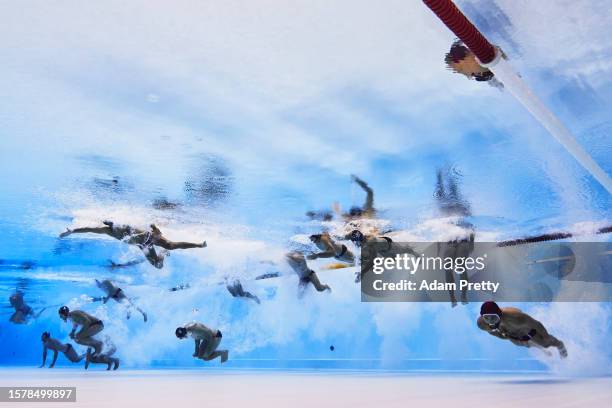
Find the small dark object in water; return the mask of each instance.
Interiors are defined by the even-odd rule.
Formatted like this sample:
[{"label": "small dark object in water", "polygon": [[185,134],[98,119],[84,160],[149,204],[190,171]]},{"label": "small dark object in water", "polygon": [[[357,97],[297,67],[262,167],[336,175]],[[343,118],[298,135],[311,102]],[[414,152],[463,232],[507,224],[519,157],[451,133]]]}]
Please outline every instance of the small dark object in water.
[{"label": "small dark object in water", "polygon": [[178,203],[172,202],[168,200],[165,198],[158,198],[153,200],[152,204],[153,208],[160,210],[173,210],[179,207],[181,205]]},{"label": "small dark object in water", "polygon": [[331,351],[334,351],[335,349],[336,348],[332,345],[329,347]]}]

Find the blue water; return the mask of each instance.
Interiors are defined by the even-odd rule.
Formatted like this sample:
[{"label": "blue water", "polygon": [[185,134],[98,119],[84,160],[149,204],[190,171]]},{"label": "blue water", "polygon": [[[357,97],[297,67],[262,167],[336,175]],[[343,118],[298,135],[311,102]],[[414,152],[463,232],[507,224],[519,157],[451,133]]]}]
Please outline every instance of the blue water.
[{"label": "blue water", "polygon": [[[395,230],[418,234],[441,217],[433,196],[437,168],[454,172],[473,213],[469,220],[486,239],[505,239],[575,227],[582,223],[611,224],[610,197],[507,93],[447,71],[442,58],[454,39],[420,3],[342,4],[277,6],[274,13],[264,13],[256,6],[231,4],[154,9],[144,5],[82,5],[77,8],[4,4],[0,8],[0,86],[4,91],[0,103],[0,261],[0,365],[38,366],[41,356],[40,333],[46,331],[67,342],[70,328],[57,317],[56,309],[65,303],[101,317],[124,365],[142,367],[217,366],[192,360],[192,342],[176,340],[174,328],[193,319],[222,330],[230,356],[228,367],[410,370],[609,371],[611,354],[606,339],[612,332],[610,304],[520,304],[565,341],[571,354],[565,365],[483,334],[474,326],[479,304],[452,308],[447,304],[362,304],[351,268],[320,274],[333,289],[332,294],[311,292],[297,300],[295,276],[254,282],[254,276],[283,268],[273,263],[288,249],[304,249],[303,237],[325,227],[303,215],[310,210],[330,210],[334,201],[344,209],[363,203],[364,194],[349,178],[356,173],[372,186],[379,215]],[[551,18],[545,31],[538,22],[539,4],[528,14],[512,1],[464,1],[459,3],[491,39],[504,48],[525,80],[574,133],[579,141],[608,174],[612,174],[612,96],[610,10],[603,1],[573,3],[572,20],[562,5],[547,5]],[[68,227],[96,225],[106,218],[144,228],[154,221],[171,239],[207,241],[208,248],[174,251],[161,272],[145,263],[116,271],[108,263],[141,258],[139,251],[121,242],[92,235],[75,235],[61,240],[56,236]],[[93,279],[114,279],[151,317],[145,324],[136,312],[128,321],[121,305],[87,301],[101,294]],[[10,324],[9,296],[19,289],[33,309],[49,308],[25,325]],[[226,277],[241,277],[244,286],[262,299],[262,305],[231,297],[220,282]],[[155,209],[153,203],[167,201],[177,205],[172,209]],[[167,289],[190,282],[191,289],[170,293]]]}]

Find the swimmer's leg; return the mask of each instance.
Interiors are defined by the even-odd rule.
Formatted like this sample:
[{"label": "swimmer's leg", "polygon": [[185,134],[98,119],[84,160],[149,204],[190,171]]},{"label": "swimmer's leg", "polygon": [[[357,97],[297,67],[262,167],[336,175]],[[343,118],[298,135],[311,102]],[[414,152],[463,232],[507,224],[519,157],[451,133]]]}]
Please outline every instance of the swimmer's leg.
[{"label": "swimmer's leg", "polygon": [[156,245],[168,250],[182,249],[199,248],[203,248],[207,246],[206,241],[202,243],[178,242],[170,241],[163,237],[156,237],[154,243]]},{"label": "swimmer's leg", "polygon": [[90,326],[82,328],[75,336],[75,342],[82,345],[94,348],[94,355],[99,354],[103,346],[103,342],[95,339],[94,340],[93,336],[99,333],[103,330],[104,326],[101,324],[95,324]]},{"label": "swimmer's leg", "polygon": [[94,353],[92,354],[97,355],[102,350],[103,346],[103,342],[100,341],[90,337],[88,338],[83,338],[79,339],[75,338],[75,342],[81,345],[94,348]]},{"label": "swimmer's leg", "polygon": [[103,227],[90,227],[76,228],[71,230],[69,229],[60,235],[61,239],[62,238],[71,234],[76,233],[87,233],[102,234],[112,236],[112,230],[109,226],[105,226]]},{"label": "swimmer's leg", "polygon": [[309,276],[309,280],[313,285],[318,292],[321,292],[327,290],[331,291],[331,289],[328,285],[324,284],[321,283],[318,277],[315,272],[312,272]]},{"label": "swimmer's leg", "polygon": [[304,279],[300,278],[298,286],[298,298],[302,298],[304,295],[306,289],[309,282],[307,279]]},{"label": "swimmer's leg", "polygon": [[81,361],[86,356],[85,354],[79,355],[77,353],[73,346],[69,344],[68,343],[66,351],[64,353],[67,359],[73,363],[77,363]]},{"label": "swimmer's leg", "polygon": [[90,364],[92,355],[91,354],[91,348],[88,348],[86,354],[86,358],[84,366],[85,370],[87,370]]},{"label": "swimmer's leg", "polygon": [[153,266],[158,269],[162,269],[164,264],[165,254],[163,251],[158,255],[153,245],[147,246],[143,246],[139,245],[139,246],[148,262]]},{"label": "swimmer's leg", "polygon": [[204,350],[205,348],[205,343],[200,339],[194,339],[195,345],[195,350],[192,356],[198,358]]},{"label": "swimmer's leg", "polygon": [[260,304],[260,300],[259,299],[256,295],[254,295],[249,292],[245,292],[245,297],[246,297],[253,300],[258,304]]},{"label": "swimmer's leg", "polygon": [[135,304],[133,303],[131,299],[130,299],[126,297],[120,301],[126,306],[128,315],[128,320],[131,313],[131,308],[135,308],[136,310],[142,314],[144,322],[147,322],[147,314]]},{"label": "swimmer's leg", "polygon": [[113,370],[117,370],[118,369],[120,364],[120,360],[117,358],[109,358],[110,362],[112,362],[114,366],[113,365]]},{"label": "swimmer's leg", "polygon": [[9,319],[9,321],[16,324],[21,324],[26,322],[27,316],[26,316],[19,310],[12,314],[12,315]]},{"label": "swimmer's leg", "polygon": [[204,357],[198,357],[201,359],[205,361],[211,361],[218,357],[220,357],[222,363],[226,362],[228,358],[228,355],[229,351],[227,350],[218,350],[220,351],[215,351],[209,354],[208,356]]},{"label": "swimmer's leg", "polygon": [[564,343],[548,333],[543,325],[539,324],[536,329],[536,334],[532,337],[531,341],[536,344],[544,348],[553,347],[557,348],[562,359],[563,358],[567,357],[567,350],[565,347]]}]

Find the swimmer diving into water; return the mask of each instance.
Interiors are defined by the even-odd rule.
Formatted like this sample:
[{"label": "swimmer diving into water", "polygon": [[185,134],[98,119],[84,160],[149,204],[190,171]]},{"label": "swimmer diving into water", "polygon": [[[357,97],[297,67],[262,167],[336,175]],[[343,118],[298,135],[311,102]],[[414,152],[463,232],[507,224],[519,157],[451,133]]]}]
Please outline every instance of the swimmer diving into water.
[{"label": "swimmer diving into water", "polygon": [[249,292],[244,290],[240,280],[236,279],[231,282],[231,283],[226,280],[226,287],[229,293],[234,297],[242,297],[254,300],[258,304],[260,304],[260,300],[257,296],[252,294]]},{"label": "swimmer diving into water", "polygon": [[[103,221],[104,226],[100,227],[87,227],[72,229],[68,229],[58,236],[63,238],[75,233],[90,233],[107,235],[132,245],[137,245],[142,251],[148,261],[156,268],[162,269],[165,255],[165,251],[156,252],[155,246],[160,247],[167,251],[178,249],[203,248],[207,247],[206,240],[202,243],[178,242],[174,242],[169,240],[164,237],[158,227],[153,224],[150,225],[150,230],[146,231],[135,228],[128,225],[116,225],[110,221]],[[115,264],[114,266],[121,266]]]},{"label": "swimmer diving into water", "polygon": [[131,315],[131,309],[134,308],[139,311],[142,315],[145,323],[147,320],[147,314],[143,311],[136,305],[132,301],[132,300],[125,295],[124,291],[109,280],[98,281],[96,278],[96,284],[101,290],[105,292],[106,296],[102,299],[103,303],[107,303],[109,299],[113,299],[118,303],[122,304],[126,307],[127,311],[127,318],[129,319]]},{"label": "swimmer diving into water", "polygon": [[371,271],[374,264],[374,259],[379,256],[386,257],[392,257],[398,254],[410,254],[417,257],[419,256],[409,245],[396,243],[391,238],[384,236],[364,235],[360,230],[353,230],[349,236],[351,241],[359,248],[361,248],[361,254],[362,264],[360,270],[355,273],[356,277],[355,280],[356,284],[362,280],[362,271],[368,272]]},{"label": "swimmer diving into water", "polygon": [[481,307],[480,316],[477,320],[477,326],[492,335],[505,340],[509,340],[516,345],[526,347],[535,347],[543,349],[550,347],[554,347],[558,349],[561,358],[565,358],[568,354],[563,342],[548,333],[544,326],[538,321],[516,308],[510,307],[500,308],[495,302],[487,301]]},{"label": "swimmer diving into water", "polygon": [[366,193],[366,199],[362,207],[357,206],[351,207],[348,213],[342,213],[342,212],[338,203],[334,203],[334,212],[342,217],[345,221],[349,221],[364,218],[374,218],[376,214],[376,211],[374,207],[374,193],[371,187],[364,181],[355,175],[351,175],[351,179],[361,187]]},{"label": "swimmer diving into water", "polygon": [[49,349],[53,351],[54,355],[51,363],[48,368],[53,368],[56,362],[58,356],[58,352],[63,353],[67,359],[73,363],[78,363],[86,356],[83,354],[79,356],[73,346],[69,343],[63,344],[59,340],[52,338],[49,332],[44,332],[41,337],[41,340],[43,344],[43,359],[40,368],[44,367],[46,363],[47,353]]},{"label": "swimmer diving into water", "polygon": [[330,258],[332,257],[339,261],[349,264],[355,264],[355,255],[343,244],[338,244],[332,239],[328,233],[323,233],[321,234],[315,234],[310,236],[310,239],[322,252],[312,254],[307,256],[307,259],[312,260],[319,258]]},{"label": "swimmer diving into water", "polygon": [[195,343],[195,349],[193,357],[206,361],[210,361],[218,357],[220,357],[221,364],[227,361],[229,352],[228,350],[217,350],[218,347],[222,339],[222,333],[218,330],[213,330],[201,323],[194,322],[188,324],[183,327],[178,327],[175,332],[175,335],[180,339],[186,339],[188,336],[193,338]]},{"label": "swimmer diving into water", "polygon": [[23,298],[24,297],[23,292],[18,290],[9,297],[9,301],[11,305],[15,310],[15,311],[9,319],[9,321],[15,324],[23,324],[27,323],[30,319],[34,319],[40,316],[40,315],[46,308],[42,308],[37,314],[29,305],[27,305]]},{"label": "swimmer diving into water", "polygon": [[302,297],[309,283],[312,283],[315,288],[319,293],[326,290],[331,291],[331,288],[327,285],[321,283],[316,273],[307,266],[306,260],[303,254],[297,251],[293,251],[286,255],[286,259],[290,266],[299,278],[298,297]]},{"label": "swimmer diving into water", "polygon": [[[104,329],[104,325],[101,320],[83,311],[79,310],[70,311],[67,306],[62,306],[58,311],[60,318],[65,321],[71,320],[73,326],[71,331],[69,337],[75,340],[75,342],[81,345],[94,348],[94,354],[98,354],[102,350],[103,342],[92,338]],[[77,326],[82,326],[78,333],[76,333]]]},{"label": "swimmer diving into water", "polygon": [[448,68],[454,72],[461,74],[470,79],[473,79],[479,82],[487,82],[492,86],[498,88],[503,88],[503,84],[496,79],[492,71],[485,67],[481,66],[476,57],[460,40],[456,40],[452,45],[445,57],[445,62]]}]

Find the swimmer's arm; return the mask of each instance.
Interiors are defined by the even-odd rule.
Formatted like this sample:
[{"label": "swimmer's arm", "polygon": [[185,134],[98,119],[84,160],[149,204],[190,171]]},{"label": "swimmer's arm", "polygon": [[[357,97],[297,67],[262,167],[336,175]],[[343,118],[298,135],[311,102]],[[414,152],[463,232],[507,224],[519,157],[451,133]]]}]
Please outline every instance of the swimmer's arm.
[{"label": "swimmer's arm", "polygon": [[43,348],[43,359],[42,363],[39,368],[42,367],[44,367],[46,363],[47,353],[47,348],[46,344]]},{"label": "swimmer's arm", "polygon": [[365,211],[372,211],[373,209],[373,190],[369,187],[367,183],[362,180],[358,177],[354,175],[352,175],[352,177],[353,181],[359,185],[367,194],[366,200],[364,204],[363,209]]},{"label": "swimmer's arm", "polygon": [[51,364],[50,364],[49,368],[53,368],[56,362],[58,355],[58,351],[54,349],[52,349],[54,353],[53,359]]},{"label": "swimmer's arm", "polygon": [[194,340],[195,344],[195,350],[193,356],[196,358],[199,352],[200,345],[202,340],[200,339],[196,339]]},{"label": "swimmer's arm", "polygon": [[518,346],[530,348],[530,344],[528,340],[526,341],[515,339],[509,339],[512,343]]},{"label": "swimmer's arm", "polygon": [[111,231],[110,227],[106,226],[102,227],[88,227],[76,228],[69,231],[72,233],[91,233],[102,234],[106,234],[110,235]]},{"label": "swimmer's arm", "polygon": [[491,335],[492,335],[501,339],[507,340],[507,337],[503,336],[499,331],[495,330],[491,330],[488,325],[483,321],[485,320],[481,318],[483,317],[479,317],[477,321],[477,325],[481,330],[485,331]]},{"label": "swimmer's arm", "polygon": [[322,252],[316,253],[311,254],[306,257],[309,260],[313,260],[319,258],[329,258],[334,257],[335,254],[333,252],[327,251],[326,252]]}]

